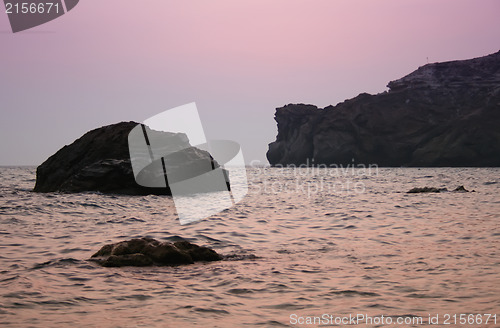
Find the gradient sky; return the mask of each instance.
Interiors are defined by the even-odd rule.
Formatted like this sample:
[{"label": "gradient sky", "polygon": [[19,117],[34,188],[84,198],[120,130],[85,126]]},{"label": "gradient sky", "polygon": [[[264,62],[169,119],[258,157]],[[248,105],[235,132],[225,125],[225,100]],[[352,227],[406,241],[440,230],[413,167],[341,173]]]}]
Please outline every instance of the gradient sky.
[{"label": "gradient sky", "polygon": [[268,143],[274,141],[277,131],[274,116],[275,108],[290,103],[310,103],[323,107],[355,96],[362,92],[376,93],[384,91],[388,82],[401,77],[427,63],[483,56],[500,50],[500,0],[383,0],[379,1],[291,0],[210,0],[188,1],[150,0],[145,2],[128,0],[82,1],[70,12],[58,19],[30,30],[12,34],[5,11],[0,12],[0,165],[38,165],[64,145],[72,142],[88,130],[115,122],[132,120],[141,121],[164,110],[196,101],[208,139],[231,139],[241,143],[246,161],[257,160],[264,162]]}]

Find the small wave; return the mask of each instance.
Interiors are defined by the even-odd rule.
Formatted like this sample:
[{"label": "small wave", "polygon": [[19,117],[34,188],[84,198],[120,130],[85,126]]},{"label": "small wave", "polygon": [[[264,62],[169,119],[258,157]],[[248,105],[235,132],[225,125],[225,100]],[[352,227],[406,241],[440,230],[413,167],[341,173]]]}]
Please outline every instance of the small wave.
[{"label": "small wave", "polygon": [[84,212],[78,211],[61,211],[60,214],[62,214],[70,216],[81,216],[85,214]]},{"label": "small wave", "polygon": [[25,244],[15,243],[11,243],[13,244],[1,244],[0,246],[7,247],[14,247],[25,246]]},{"label": "small wave", "polygon": [[173,235],[165,238],[164,239],[170,242],[185,241],[183,240],[191,241],[195,241],[191,238],[185,238],[177,235]]},{"label": "small wave", "polygon": [[12,305],[7,305],[3,306],[6,308],[17,309],[21,308],[24,309],[33,309],[35,306],[33,304],[18,302],[14,302],[10,304]]},{"label": "small wave", "polygon": [[414,298],[441,298],[441,296],[432,295],[420,294],[416,293],[412,293],[410,294],[409,294],[405,297]]},{"label": "small wave", "polygon": [[248,235],[246,234],[233,231],[233,232],[230,233],[231,236],[238,237],[248,237]]},{"label": "small wave", "polygon": [[271,327],[289,327],[289,325],[284,324],[280,322],[274,320],[271,320],[260,323],[258,322],[257,321],[256,326]]},{"label": "small wave", "polygon": [[239,295],[243,294],[247,294],[254,293],[254,291],[250,289],[244,288],[235,288],[227,291],[229,293]]},{"label": "small wave", "polygon": [[152,296],[144,294],[133,294],[131,295],[116,297],[117,300],[125,300],[130,299],[142,301],[147,300],[153,298]]},{"label": "small wave", "polygon": [[328,293],[329,294],[346,296],[368,296],[373,297],[380,296],[380,295],[374,292],[359,291],[353,290],[335,290]]},{"label": "small wave", "polygon": [[285,249],[280,249],[282,250],[278,250],[277,253],[280,254],[293,254],[298,252],[296,251]]},{"label": "small wave", "polygon": [[258,257],[253,254],[230,254],[226,255],[222,255],[223,259],[223,260],[230,261],[250,260],[258,259],[260,257]]},{"label": "small wave", "polygon": [[77,306],[78,304],[79,303],[71,300],[64,301],[52,300],[46,300],[44,301],[34,301],[33,303],[40,305],[44,305],[47,306],[47,305],[51,306],[55,306],[59,307],[60,306],[64,307],[71,306]]},{"label": "small wave", "polygon": [[200,312],[212,313],[219,314],[229,314],[229,312],[225,310],[212,308],[202,308],[196,307],[198,308],[194,308],[193,311]]},{"label": "small wave", "polygon": [[131,218],[128,218],[124,221],[131,222],[146,222],[145,220],[133,217],[129,217]]},{"label": "small wave", "polygon": [[72,236],[68,235],[64,235],[60,236],[56,236],[52,238],[54,239],[65,239],[72,238]]},{"label": "small wave", "polygon": [[108,224],[126,224],[126,225],[135,223],[136,222],[147,222],[144,220],[133,217],[129,217],[131,218],[113,219],[111,219],[104,222],[100,222],[96,223],[99,225]]},{"label": "small wave", "polygon": [[103,209],[103,207],[97,204],[91,203],[82,203],[79,205],[86,207],[91,207]]},{"label": "small wave", "polygon": [[25,222],[24,220],[18,218],[13,217],[3,220],[0,221],[3,224],[21,224]]},{"label": "small wave", "polygon": [[14,275],[14,276],[3,279],[0,280],[0,282],[6,282],[18,279],[21,276],[17,275]]},{"label": "small wave", "polygon": [[290,303],[283,303],[279,304],[266,306],[261,306],[260,308],[272,309],[276,309],[283,310],[281,309],[294,310],[302,310],[306,308],[307,308],[307,306]]},{"label": "small wave", "polygon": [[5,315],[13,315],[14,313],[3,310],[0,306],[0,314]]},{"label": "small wave", "polygon": [[225,243],[223,241],[218,239],[201,234],[197,234],[196,237],[207,240],[207,241],[217,244]]},{"label": "small wave", "polygon": [[60,251],[61,254],[65,254],[74,252],[83,251],[90,251],[90,249],[76,248],[66,248],[68,249],[64,249]]},{"label": "small wave", "polygon": [[41,263],[37,264],[32,267],[32,270],[36,270],[48,267],[54,267],[71,265],[84,263],[83,261],[72,258],[62,258],[64,259],[51,260]]}]

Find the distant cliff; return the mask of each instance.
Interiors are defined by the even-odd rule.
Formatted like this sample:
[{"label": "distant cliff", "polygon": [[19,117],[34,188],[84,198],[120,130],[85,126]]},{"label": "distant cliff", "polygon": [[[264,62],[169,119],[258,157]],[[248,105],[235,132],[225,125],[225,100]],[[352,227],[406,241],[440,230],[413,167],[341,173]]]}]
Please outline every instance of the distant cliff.
[{"label": "distant cliff", "polygon": [[291,104],[277,109],[275,116],[278,126],[278,134],[275,142],[270,143],[267,157],[271,165],[304,164],[350,164],[354,163],[375,164],[382,166],[500,166],[500,52],[476,59],[429,64],[398,80],[389,82],[389,91],[375,95],[363,93],[352,99],[321,109],[313,105]]}]

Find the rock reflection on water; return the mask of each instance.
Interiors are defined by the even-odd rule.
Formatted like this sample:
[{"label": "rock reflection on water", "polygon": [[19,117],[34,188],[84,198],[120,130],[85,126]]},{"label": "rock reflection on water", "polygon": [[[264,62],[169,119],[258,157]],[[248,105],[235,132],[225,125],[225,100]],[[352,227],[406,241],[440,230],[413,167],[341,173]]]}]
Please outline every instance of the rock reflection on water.
[{"label": "rock reflection on water", "polygon": [[[164,196],[120,196],[93,194],[37,194],[29,191],[34,185],[34,168],[0,168],[0,229],[0,324],[4,327],[66,327],[70,325],[90,327],[188,327],[291,326],[290,315],[307,316],[363,314],[388,316],[415,315],[427,319],[429,314],[496,313],[497,323],[482,323],[481,327],[500,326],[500,230],[499,169],[476,168],[396,169],[379,169],[376,174],[332,174],[326,170],[298,174],[289,170],[249,168],[249,194],[241,203],[206,220],[183,226],[178,223],[171,198]],[[144,236],[173,242],[180,236],[198,244],[211,247],[223,254],[255,254],[257,258],[242,256],[240,260],[202,263],[176,267],[124,268],[102,268],[86,260],[104,244]],[[410,188],[427,186],[455,188],[458,184],[477,191],[473,193],[406,194]]]}]

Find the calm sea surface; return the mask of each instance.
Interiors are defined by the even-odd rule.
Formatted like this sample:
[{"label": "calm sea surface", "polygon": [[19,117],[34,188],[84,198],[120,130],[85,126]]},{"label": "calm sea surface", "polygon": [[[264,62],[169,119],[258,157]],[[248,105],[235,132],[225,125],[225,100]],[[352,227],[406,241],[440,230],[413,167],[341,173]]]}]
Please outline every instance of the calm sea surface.
[{"label": "calm sea surface", "polygon": [[[292,170],[248,168],[249,194],[235,207],[193,224],[179,225],[171,198],[164,196],[129,197],[86,193],[81,194],[33,193],[35,168],[0,168],[0,327],[269,327],[346,326],[334,319],[365,314],[380,322],[367,326],[408,327],[428,326],[429,316],[438,317],[440,327],[449,316],[447,327],[500,327],[500,169],[476,168],[417,168],[365,170],[305,169]],[[254,255],[258,258],[170,267],[134,268],[103,268],[86,260],[104,244],[142,236],[174,241],[178,235],[196,243],[212,247],[222,254]],[[473,193],[406,194],[410,188],[427,186],[454,188],[462,184]],[[473,324],[459,325],[460,314],[475,314]],[[408,319],[422,317],[423,323],[395,324],[397,318]],[[478,325],[478,314],[496,314],[496,325],[492,317]],[[305,325],[320,318],[334,320]],[[392,324],[380,321],[382,316],[393,320]]]}]

